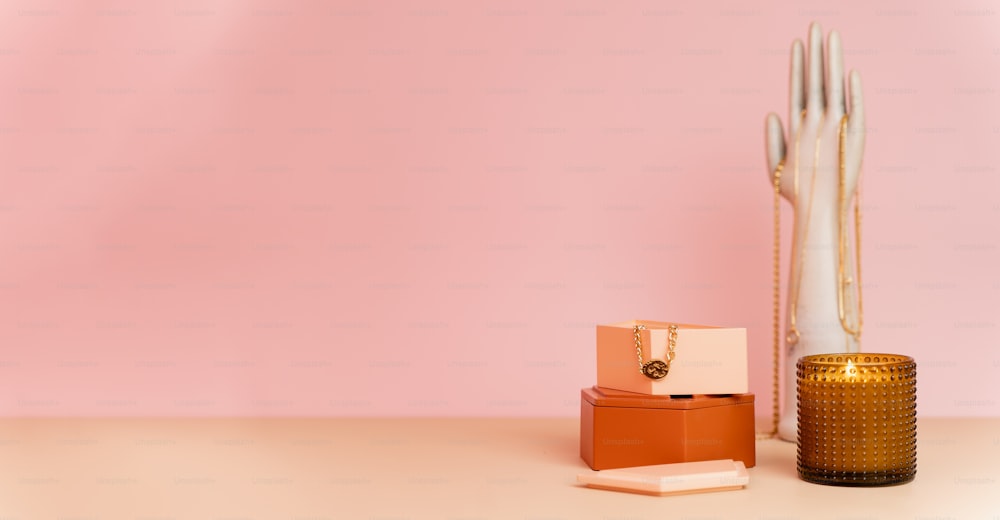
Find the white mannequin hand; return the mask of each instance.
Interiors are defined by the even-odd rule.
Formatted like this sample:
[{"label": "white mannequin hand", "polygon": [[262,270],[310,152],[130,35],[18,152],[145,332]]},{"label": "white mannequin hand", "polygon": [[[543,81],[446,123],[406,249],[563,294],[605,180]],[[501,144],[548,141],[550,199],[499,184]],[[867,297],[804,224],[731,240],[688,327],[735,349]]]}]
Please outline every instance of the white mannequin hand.
[{"label": "white mannequin hand", "polygon": [[[858,338],[844,330],[838,308],[840,215],[848,210],[856,192],[864,148],[864,111],[860,75],[853,70],[849,77],[850,107],[846,106],[842,49],[839,33],[830,32],[825,61],[821,27],[815,23],[810,26],[808,61],[800,39],[793,42],[791,53],[789,123],[787,141],[780,118],[773,112],[767,116],[765,126],[767,158],[772,185],[779,164],[783,163],[780,194],[794,206],[795,220],[786,314],[784,398],[785,405],[779,425],[779,436],[786,440],[796,441],[796,407],[795,364],[799,357],[812,354],[858,351]],[[844,314],[848,323],[859,323],[859,308],[855,291],[844,290]],[[846,116],[843,156],[844,160],[844,189],[842,199],[840,189],[840,138],[841,120]],[[853,277],[850,259],[854,258],[853,246],[849,244],[844,269],[847,277]]]},{"label": "white mannequin hand", "polygon": [[[794,146],[796,140],[800,140],[800,155],[803,159],[801,174],[812,174],[815,141],[821,132],[820,169],[837,176],[838,133],[841,117],[848,114],[846,148],[847,193],[854,194],[857,183],[864,149],[864,109],[860,74],[856,71],[850,72],[850,113],[846,106],[842,45],[839,33],[831,30],[825,53],[822,43],[822,30],[818,23],[810,25],[808,72],[808,81],[805,75],[806,65],[803,43],[797,38],[791,48],[789,121],[788,144]],[[779,162],[786,159],[785,172],[793,173],[795,157],[788,157],[784,128],[779,116],[772,112],[766,118],[766,141],[768,168],[772,181]],[[782,195],[798,208],[793,182],[782,182]]]}]

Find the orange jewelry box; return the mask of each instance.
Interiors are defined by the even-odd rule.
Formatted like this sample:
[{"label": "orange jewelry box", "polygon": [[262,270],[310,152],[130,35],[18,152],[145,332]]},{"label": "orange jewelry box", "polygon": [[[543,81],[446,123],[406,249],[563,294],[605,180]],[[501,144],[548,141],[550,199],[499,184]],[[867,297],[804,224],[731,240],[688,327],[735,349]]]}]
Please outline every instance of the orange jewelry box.
[{"label": "orange jewelry box", "polygon": [[727,459],[742,461],[747,468],[755,466],[754,395],[749,393],[725,396],[654,396],[596,387],[583,389],[581,393],[581,456],[592,469],[598,470],[672,463]]}]

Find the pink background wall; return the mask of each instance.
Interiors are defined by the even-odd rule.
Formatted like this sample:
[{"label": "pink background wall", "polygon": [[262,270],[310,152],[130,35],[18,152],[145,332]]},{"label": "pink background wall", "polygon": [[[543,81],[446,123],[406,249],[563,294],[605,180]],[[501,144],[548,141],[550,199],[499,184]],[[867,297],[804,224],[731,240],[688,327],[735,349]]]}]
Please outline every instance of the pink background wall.
[{"label": "pink background wall", "polygon": [[922,415],[994,415],[1000,413],[1000,277],[997,273],[1000,145],[1000,7],[986,2],[576,2],[9,2],[0,10],[0,415],[196,415],[575,415],[580,388],[594,383],[594,324],[637,317],[748,327],[759,413],[769,410],[771,198],[764,165],[763,119],[773,109],[787,121],[787,49],[814,18],[844,35],[846,65],[863,73],[869,125],[864,172],[865,350],[907,353],[918,358]]}]

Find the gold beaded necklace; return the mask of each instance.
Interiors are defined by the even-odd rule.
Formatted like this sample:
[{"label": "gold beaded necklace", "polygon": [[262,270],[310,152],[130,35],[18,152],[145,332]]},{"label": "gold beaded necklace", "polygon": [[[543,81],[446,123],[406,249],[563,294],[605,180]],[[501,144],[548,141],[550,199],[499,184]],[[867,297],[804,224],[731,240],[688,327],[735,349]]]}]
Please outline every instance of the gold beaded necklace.
[{"label": "gold beaded necklace", "polygon": [[[840,120],[838,135],[838,157],[839,161],[838,204],[839,221],[838,244],[838,312],[843,329],[860,343],[863,314],[861,290],[861,273],[860,232],[861,228],[860,185],[856,189],[854,200],[855,242],[855,267],[857,271],[857,293],[858,309],[857,322],[853,326],[847,322],[845,308],[846,288],[854,283],[845,270],[847,235],[846,231],[847,209],[845,204],[846,184],[845,147],[847,115]],[[758,433],[758,438],[771,438],[777,433],[780,415],[780,280],[781,184],[785,158],[777,164],[773,177],[773,205],[772,298],[773,302],[772,317],[772,426],[770,431]],[[793,287],[794,301],[790,301],[789,317],[790,327],[786,340],[793,344],[799,340],[799,334],[795,323],[798,288],[801,284],[801,260],[797,287]],[[813,185],[810,189],[810,211],[818,167],[820,138],[817,137],[814,165]],[[794,188],[797,200],[798,188],[799,139],[797,135],[795,145],[796,163],[794,179]],[[805,245],[805,230],[803,241],[800,260],[804,257]],[[807,212],[806,229],[811,215]],[[788,341],[794,331],[794,341]]]}]

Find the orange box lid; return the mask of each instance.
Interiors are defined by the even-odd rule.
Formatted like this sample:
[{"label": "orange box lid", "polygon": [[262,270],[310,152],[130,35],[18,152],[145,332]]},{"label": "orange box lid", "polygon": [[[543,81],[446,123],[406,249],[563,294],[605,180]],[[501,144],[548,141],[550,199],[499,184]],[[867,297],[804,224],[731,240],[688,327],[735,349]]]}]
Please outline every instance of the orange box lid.
[{"label": "orange box lid", "polygon": [[722,406],[730,406],[754,402],[754,393],[726,395],[695,395],[689,396],[649,395],[604,388],[596,386],[582,389],[582,398],[595,406],[605,407],[649,408],[672,409],[697,409]]}]

